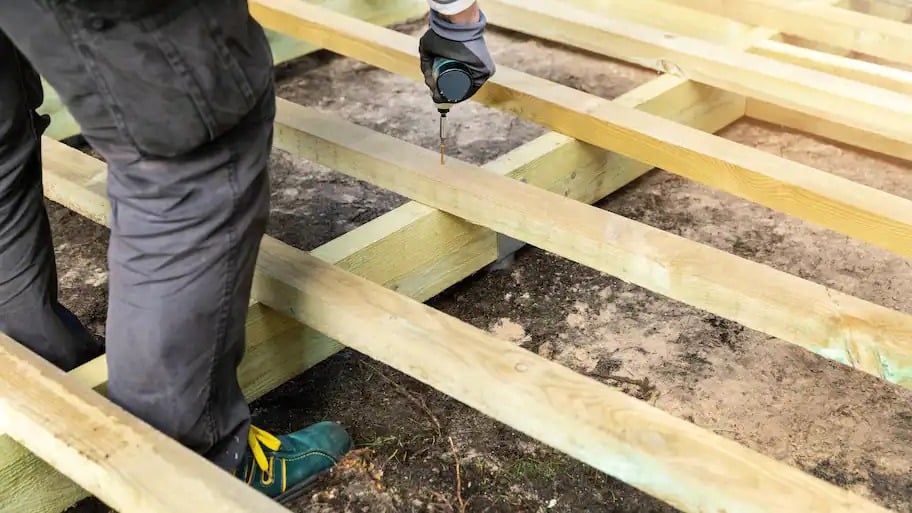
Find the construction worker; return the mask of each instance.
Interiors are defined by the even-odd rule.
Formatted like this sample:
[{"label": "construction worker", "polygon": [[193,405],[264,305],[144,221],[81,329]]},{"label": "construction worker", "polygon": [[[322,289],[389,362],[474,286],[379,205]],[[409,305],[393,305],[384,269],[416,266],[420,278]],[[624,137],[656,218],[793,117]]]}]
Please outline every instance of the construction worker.
[{"label": "construction worker", "polygon": [[[106,331],[109,398],[118,405],[272,497],[284,500],[338,461],[352,444],[345,428],[326,421],[280,437],[251,426],[250,411],[237,381],[236,368],[244,353],[245,320],[255,262],[269,212],[267,162],[271,147],[275,109],[272,54],[263,30],[250,16],[245,0],[5,0],[0,11],[0,330],[66,371],[100,354],[103,350],[75,316],[58,302],[57,273],[41,181],[40,139],[50,120],[34,112],[44,99],[39,74],[50,83],[79,124],[86,141],[107,160],[110,205],[109,304]],[[476,90],[495,72],[484,38],[485,20],[474,0],[428,0],[432,11],[428,28],[419,45],[425,74],[434,56],[463,60],[473,70]]]}]

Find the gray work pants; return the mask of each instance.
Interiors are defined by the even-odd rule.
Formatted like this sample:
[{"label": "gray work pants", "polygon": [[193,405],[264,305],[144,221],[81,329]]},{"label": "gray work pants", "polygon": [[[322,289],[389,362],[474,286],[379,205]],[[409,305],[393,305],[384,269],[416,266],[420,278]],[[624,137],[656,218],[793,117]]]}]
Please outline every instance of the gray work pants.
[{"label": "gray work pants", "polygon": [[65,370],[70,369],[92,357],[92,336],[57,300],[57,279],[48,220],[42,201],[39,144],[46,122],[34,113],[43,95],[36,70],[55,88],[80,125],[85,138],[108,162],[111,235],[108,254],[110,299],[106,329],[110,399],[135,415],[226,469],[233,469],[245,445],[250,413],[237,381],[236,367],[243,355],[246,313],[255,261],[268,216],[267,166],[275,111],[271,53],[263,29],[249,17],[246,2],[239,0],[4,0],[0,9],[0,329]]}]

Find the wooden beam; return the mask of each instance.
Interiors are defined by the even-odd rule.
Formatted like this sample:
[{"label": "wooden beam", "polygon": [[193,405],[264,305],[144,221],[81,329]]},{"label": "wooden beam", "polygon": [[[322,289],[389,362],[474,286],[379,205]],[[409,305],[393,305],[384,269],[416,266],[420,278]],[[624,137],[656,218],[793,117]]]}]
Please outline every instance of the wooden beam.
[{"label": "wooden beam", "polygon": [[[555,13],[559,12],[568,6],[584,10],[602,17],[617,20],[624,20],[659,30],[671,34],[699,39],[712,43],[728,45],[736,42],[754,27],[727,18],[672,4],[668,4],[657,0],[566,0],[561,2]],[[490,3],[485,2],[482,6],[487,14],[491,10]],[[489,17],[489,22],[495,25],[501,25],[500,21]]]},{"label": "wooden beam", "polygon": [[647,67],[716,87],[754,99],[769,102],[830,121],[865,130],[902,142],[912,141],[912,97],[792,64],[711,43],[690,37],[678,36],[644,25],[605,16],[552,0],[485,0],[485,11],[491,23],[528,34],[643,65]]},{"label": "wooden beam", "polygon": [[829,74],[897,92],[907,96],[912,96],[912,71],[904,70],[870,62],[831,54],[776,41],[769,40],[759,42],[751,47],[748,51],[754,54],[816,70]]},{"label": "wooden beam", "polygon": [[767,102],[752,100],[747,102],[747,116],[751,118],[809,134],[818,136],[850,146],[863,149],[906,160],[912,161],[912,143],[905,143],[881,137],[863,130],[837,123],[827,121]]},{"label": "wooden beam", "polygon": [[[754,99],[748,99],[746,112],[749,117],[807,133],[859,148],[906,160],[912,160],[912,140],[899,141],[848,125],[808,115],[775,103]],[[912,97],[912,72],[859,60],[838,56],[775,41],[763,41],[753,46],[749,51],[758,54],[895,91]]]},{"label": "wooden beam", "polygon": [[[766,37],[730,40],[725,46],[732,50],[741,50],[908,95],[912,89],[910,72],[782,42]],[[728,31],[719,29],[720,24],[715,15],[655,0],[611,0],[604,3],[600,0],[567,0],[562,6],[569,5],[584,9],[590,14],[615,19],[623,19],[658,28],[664,31],[716,42],[725,41],[724,37]],[[784,107],[774,102],[747,99],[749,116],[864,149],[903,159],[912,159],[912,144],[908,139],[898,140],[869,131],[856,128]],[[826,0],[820,0],[821,5],[840,3]],[[585,42],[598,48],[599,43]],[[669,71],[674,72],[677,68],[670,66]]]},{"label": "wooden beam", "polygon": [[[395,368],[536,439],[663,500],[685,512],[716,510],[756,512],[796,508],[808,512],[886,512],[875,504],[670,415],[506,341],[497,340],[485,332],[271,238],[264,237],[253,290],[263,303],[350,347]],[[49,439],[28,438],[32,429],[18,418],[0,425],[41,453],[56,456],[60,439],[65,449],[90,447],[95,438],[63,424],[39,427],[53,432]],[[445,183],[467,171],[466,184],[483,177],[551,195],[548,201],[581,203],[459,163],[454,169],[432,166],[431,176],[443,171]],[[42,403],[45,393],[21,392],[19,372],[8,372],[0,382],[0,397],[18,399],[8,410],[18,413]],[[98,192],[86,191],[88,211],[105,201]],[[11,364],[0,351],[4,371],[21,369],[18,359]],[[373,154],[375,144],[387,142],[373,137],[366,144]],[[490,192],[499,200],[489,205],[501,209],[497,190]],[[58,385],[49,385],[50,391],[70,391]],[[67,473],[79,474],[81,469],[66,467]],[[431,152],[418,152],[420,158]],[[109,468],[99,472],[106,477]]]},{"label": "wooden beam", "polygon": [[116,510],[131,513],[196,513],[200,511],[281,513],[288,511],[233,476],[147,425],[4,335],[0,334],[0,431],[4,432]]},{"label": "wooden beam", "polygon": [[[461,321],[336,268],[273,239],[266,238],[254,287],[263,301],[355,349],[398,370],[531,437],[670,504],[684,512],[731,511],[750,513],[777,511],[828,512],[886,512],[884,508],[682,420],[507,341],[500,340]],[[494,177],[504,182],[517,183],[502,177]]]},{"label": "wooden beam", "polygon": [[[255,400],[338,351],[338,343],[260,304],[254,304],[249,310],[247,318],[247,351],[239,369],[239,379],[248,400]],[[8,436],[0,436],[0,501],[3,513],[58,513],[89,495],[86,490]],[[107,359],[103,356],[73,370],[70,374],[79,384],[106,394],[107,374]]]},{"label": "wooden beam", "polygon": [[788,0],[674,0],[675,4],[690,7],[752,25],[774,28],[784,33],[843,49],[855,51],[895,62],[912,65],[912,32],[906,24],[900,22],[834,6]]},{"label": "wooden beam", "polygon": [[[475,97],[480,102],[515,114],[564,134],[666,170],[906,256],[912,256],[912,202],[835,176],[807,166],[596,97],[586,93],[501,66],[498,73]],[[254,0],[251,10],[266,26],[316,43],[335,52],[353,57],[378,67],[422,82],[415,38],[292,0]]]},{"label": "wooden beam", "polygon": [[827,288],[774,269],[645,225],[562,196],[498,176],[455,160],[442,167],[435,158],[437,153],[283,100],[278,109],[276,146],[331,168],[405,196],[635,284],[795,344],[907,388],[912,388],[912,317]]},{"label": "wooden beam", "polygon": [[904,0],[850,0],[849,7],[853,10],[900,22],[909,22],[912,18],[912,4]]}]

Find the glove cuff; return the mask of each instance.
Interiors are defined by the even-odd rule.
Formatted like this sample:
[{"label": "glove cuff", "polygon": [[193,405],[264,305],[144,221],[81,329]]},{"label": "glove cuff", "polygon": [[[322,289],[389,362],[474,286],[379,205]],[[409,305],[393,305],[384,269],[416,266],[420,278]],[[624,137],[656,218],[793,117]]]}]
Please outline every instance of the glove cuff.
[{"label": "glove cuff", "polygon": [[484,12],[480,12],[480,18],[478,22],[462,24],[458,24],[451,22],[444,18],[437,12],[432,10],[430,13],[430,26],[434,33],[443,38],[454,41],[461,42],[468,42],[482,39],[484,35],[487,21]]},{"label": "glove cuff", "polygon": [[454,15],[464,11],[472,6],[476,0],[428,0],[429,5],[431,10],[434,10],[444,15]]}]

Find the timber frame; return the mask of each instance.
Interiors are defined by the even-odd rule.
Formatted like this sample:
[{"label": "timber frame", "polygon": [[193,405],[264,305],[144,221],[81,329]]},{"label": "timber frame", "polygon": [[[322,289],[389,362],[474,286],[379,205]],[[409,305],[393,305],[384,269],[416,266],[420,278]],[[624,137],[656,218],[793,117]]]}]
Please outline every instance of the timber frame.
[{"label": "timber frame", "polygon": [[[248,351],[239,373],[247,398],[258,398],[346,346],[385,363],[522,432],[686,512],[885,512],[876,504],[682,420],[426,306],[423,302],[500,258],[503,237],[530,244],[791,343],[901,387],[912,388],[912,316],[852,296],[590,206],[656,166],[912,259],[912,201],[712,135],[745,115],[901,159],[912,160],[912,74],[899,66],[912,64],[912,5],[898,0],[724,0],[562,0],[558,9],[555,0],[482,0],[490,23],[649,67],[661,73],[655,79],[611,101],[503,67],[474,100],[548,127],[553,131],[479,168],[453,159],[443,168],[434,152],[280,99],[274,139],[278,148],[409,197],[414,200],[308,253],[266,236],[263,240],[247,323]],[[117,408],[104,397],[106,366],[104,356],[67,374],[57,370],[2,334],[0,337],[0,509],[7,513],[57,513],[92,493],[120,512],[287,511]],[[269,29],[278,62],[322,47],[420,82],[416,39],[382,26],[425,14],[426,0],[358,1],[251,0],[251,13]],[[54,117],[44,144],[45,196],[101,224],[107,221],[104,163],[58,141],[79,131],[51,94],[43,109]],[[855,59],[850,52],[895,59],[896,67]],[[739,280],[742,273],[756,277],[753,286]],[[534,207],[544,202],[552,207],[547,216]],[[807,42],[803,47],[788,42],[792,36]],[[412,259],[395,258],[406,247]]]}]

